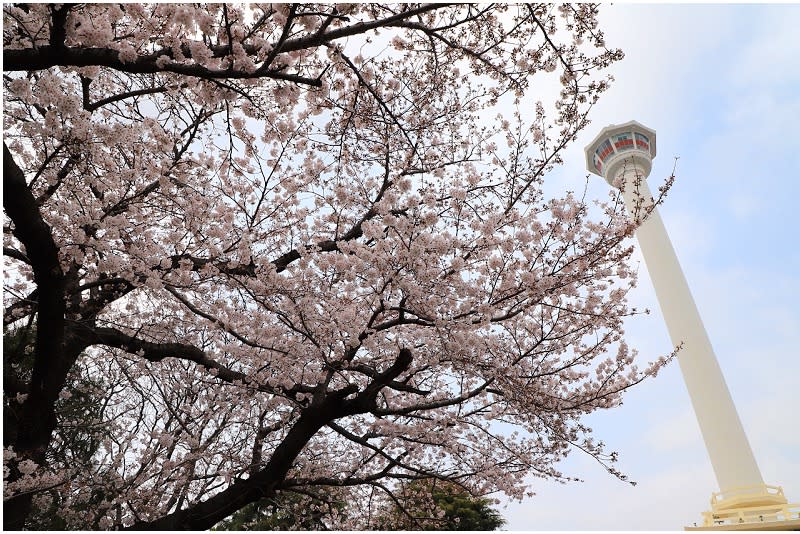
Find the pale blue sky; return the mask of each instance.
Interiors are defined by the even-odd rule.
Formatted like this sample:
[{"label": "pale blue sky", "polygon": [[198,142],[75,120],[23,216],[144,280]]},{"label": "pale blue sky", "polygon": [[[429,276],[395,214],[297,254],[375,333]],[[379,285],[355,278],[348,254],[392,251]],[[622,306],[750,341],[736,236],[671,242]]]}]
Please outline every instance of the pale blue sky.
[{"label": "pale blue sky", "polygon": [[[797,216],[800,191],[800,71],[797,60],[800,55],[800,5],[614,5],[602,6],[601,23],[609,45],[623,48],[627,58],[611,69],[617,81],[594,109],[593,123],[565,155],[565,165],[550,176],[566,189],[582,189],[586,176],[583,148],[603,126],[635,119],[658,131],[658,153],[650,178],[651,190],[672,172],[673,156],[679,156],[676,183],[660,210],[708,332],[766,483],[782,485],[790,502],[800,502],[800,430],[797,416],[800,403],[800,259]],[[718,490],[676,361],[658,377],[630,392],[622,408],[594,415],[588,420],[598,436],[621,455],[619,467],[639,484],[633,488],[613,478],[591,459],[576,453],[562,465],[564,472],[584,478],[585,483],[565,485],[535,480],[536,497],[503,509],[510,530],[678,530],[699,521],[713,491]],[[652,314],[631,320],[627,326],[628,339],[639,349],[643,360],[654,359],[672,349],[644,264],[637,252],[634,261],[640,262],[640,284],[632,296],[633,305],[651,308]],[[602,198],[609,187],[595,176],[589,194]]]}]

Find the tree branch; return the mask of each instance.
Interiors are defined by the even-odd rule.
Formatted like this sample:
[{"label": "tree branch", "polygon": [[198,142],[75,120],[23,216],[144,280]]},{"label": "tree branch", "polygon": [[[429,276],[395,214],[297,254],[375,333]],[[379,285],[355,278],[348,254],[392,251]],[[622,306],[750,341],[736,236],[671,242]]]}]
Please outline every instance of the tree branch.
[{"label": "tree branch", "polygon": [[[14,236],[21,242],[30,261],[38,294],[38,318],[34,351],[34,362],[28,398],[23,405],[15,447],[17,454],[40,464],[44,463],[45,453],[56,424],[54,403],[64,383],[67,373],[73,362],[64,353],[66,303],[65,298],[66,278],[61,268],[57,246],[54,241],[50,227],[43,219],[33,196],[27,185],[23,171],[17,164],[5,142],[3,148],[3,207],[14,224]],[[22,529],[31,504],[31,495],[23,495],[9,499],[4,504],[5,519],[4,528],[15,530]],[[11,482],[19,475],[12,468]]]},{"label": "tree branch", "polygon": [[93,328],[83,325],[75,325],[76,334],[82,339],[85,346],[102,345],[121,349],[131,354],[135,354],[151,362],[158,362],[170,357],[195,363],[213,371],[212,375],[224,382],[245,385],[262,392],[292,396],[297,393],[312,393],[314,388],[300,384],[296,384],[290,388],[286,389],[273,388],[265,384],[257,384],[252,382],[246,374],[233,370],[210,357],[201,349],[191,344],[179,343],[161,343],[146,341],[127,334],[117,329],[108,327],[97,327]]},{"label": "tree branch", "polygon": [[311,438],[329,422],[346,414],[344,399],[355,391],[353,386],[348,386],[342,389],[332,392],[320,402],[306,408],[281,442],[275,449],[272,456],[263,469],[253,474],[249,478],[237,480],[229,487],[213,496],[186,509],[177,511],[151,522],[137,522],[125,530],[206,530],[242,507],[261,498],[274,496],[300,453]]},{"label": "tree branch", "polygon": [[8,257],[16,259],[30,265],[31,261],[25,254],[18,250],[11,247],[3,247],[3,254]]},{"label": "tree branch", "polygon": [[258,74],[240,70],[228,69],[210,69],[197,64],[191,65],[172,62],[168,58],[162,62],[162,56],[150,55],[140,57],[130,62],[124,62],[119,59],[119,52],[113,49],[99,48],[65,47],[42,46],[37,48],[23,49],[4,49],[3,53],[4,71],[30,71],[47,69],[56,66],[70,66],[74,67],[103,66],[122,72],[141,74],[167,72],[205,79],[229,78],[234,79],[273,78],[318,87],[322,85],[321,80],[283,72],[278,70],[267,70]]}]

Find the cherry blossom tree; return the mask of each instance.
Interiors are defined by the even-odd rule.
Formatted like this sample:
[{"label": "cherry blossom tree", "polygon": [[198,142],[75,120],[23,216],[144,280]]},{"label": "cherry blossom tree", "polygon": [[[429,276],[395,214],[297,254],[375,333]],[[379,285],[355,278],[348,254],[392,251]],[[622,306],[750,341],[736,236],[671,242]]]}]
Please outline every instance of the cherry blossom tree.
[{"label": "cherry blossom tree", "polygon": [[[31,330],[31,372],[14,375],[18,362],[4,360],[4,402],[15,414],[13,439],[4,444],[4,528],[30,528],[31,509],[54,509],[67,527],[205,530],[249,503],[283,494],[296,494],[311,509],[327,510],[328,527],[369,528],[372,502],[389,498],[410,480],[442,480],[477,496],[499,491],[520,499],[531,476],[567,481],[556,464],[573,449],[589,453],[620,478],[610,454],[581,421],[586,413],[620,404],[622,392],[657,370],[665,359],[639,369],[623,339],[623,318],[633,313],[624,297],[636,278],[628,265],[630,225],[616,196],[595,204],[573,193],[547,199],[541,185],[563,150],[588,123],[587,112],[609,83],[601,71],[622,54],[605,46],[593,5],[295,4],[272,5],[6,4],[4,8],[4,326]],[[78,467],[49,454],[66,428],[104,428],[90,464]],[[66,413],[58,408],[78,375],[101,378],[103,409]],[[561,84],[552,105],[536,101],[537,82]],[[352,503],[342,515],[332,503]]]}]

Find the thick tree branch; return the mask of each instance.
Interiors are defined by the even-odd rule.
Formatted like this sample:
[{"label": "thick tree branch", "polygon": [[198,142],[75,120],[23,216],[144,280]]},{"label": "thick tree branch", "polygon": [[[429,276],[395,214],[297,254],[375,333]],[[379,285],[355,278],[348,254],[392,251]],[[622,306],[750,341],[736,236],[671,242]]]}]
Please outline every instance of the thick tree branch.
[{"label": "thick tree branch", "polygon": [[[405,383],[394,380],[392,380],[386,383],[386,387],[397,391],[401,391],[422,396],[426,396],[430,394],[431,390],[422,390],[409,385]],[[348,369],[352,371],[359,372],[373,379],[380,379],[380,373],[370,366],[363,364],[349,364]]]},{"label": "thick tree branch", "polygon": [[[166,92],[170,89],[165,86],[159,86],[157,87],[147,88],[120,93],[94,102],[87,102],[85,109],[91,112],[106,105],[130,98],[134,98],[138,96],[142,96]],[[179,86],[179,89],[185,89],[189,85],[185,83]]]},{"label": "thick tree branch", "polygon": [[16,259],[30,265],[31,261],[25,254],[18,250],[11,247],[3,247],[3,254],[8,257]]},{"label": "thick tree branch", "polygon": [[372,30],[396,25],[400,22],[427,12],[452,6],[453,4],[442,3],[440,4],[425,4],[418,7],[402,11],[394,15],[368,22],[361,22],[324,33],[287,40],[282,47],[283,52],[297,51],[322,45],[335,40],[365,33]]},{"label": "thick tree branch", "polygon": [[67,17],[72,6],[68,4],[63,4],[58,7],[51,6],[50,9],[52,15],[51,19],[50,40],[50,46],[56,49],[63,48],[66,37],[66,27]]},{"label": "thick tree branch", "polygon": [[379,392],[385,387],[394,382],[397,377],[409,368],[413,360],[412,352],[406,348],[402,348],[394,362],[388,369],[376,375],[366,388],[353,399],[347,402],[355,408],[354,413],[376,410],[376,399]]},{"label": "thick tree branch", "polygon": [[[50,227],[42,218],[35,199],[28,187],[23,173],[4,142],[3,147],[3,207],[14,224],[14,236],[21,242],[30,261],[38,294],[38,318],[34,351],[34,362],[28,398],[23,405],[15,447],[17,454],[41,464],[56,423],[54,403],[64,383],[68,371],[74,360],[67,357],[64,353],[66,303],[65,298],[66,278],[61,268],[57,246],[54,241]],[[31,495],[21,495],[4,502],[5,519],[4,529],[22,529],[30,507]],[[12,469],[12,480],[16,477]]]},{"label": "thick tree branch", "polygon": [[161,56],[149,55],[140,57],[130,62],[125,62],[119,59],[119,52],[113,49],[73,47],[55,48],[51,46],[42,46],[37,48],[25,49],[3,49],[3,68],[7,71],[29,71],[46,69],[56,66],[71,66],[76,67],[101,66],[124,72],[135,74],[150,74],[162,72],[169,72],[181,75],[206,79],[217,79],[221,78],[238,79],[267,78],[278,79],[317,87],[321,86],[321,80],[271,69],[258,74],[240,70],[228,69],[210,69],[197,64],[191,65],[173,62],[168,59],[161,61]]}]

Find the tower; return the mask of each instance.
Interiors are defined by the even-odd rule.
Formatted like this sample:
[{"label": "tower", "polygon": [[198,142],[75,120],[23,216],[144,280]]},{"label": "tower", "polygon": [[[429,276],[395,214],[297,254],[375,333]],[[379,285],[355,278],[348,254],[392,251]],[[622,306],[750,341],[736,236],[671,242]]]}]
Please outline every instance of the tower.
[{"label": "tower", "polygon": [[621,189],[629,215],[639,223],[636,234],[673,346],[683,345],[677,355],[679,364],[720,490],[711,494],[711,512],[704,512],[704,526],[687,528],[687,530],[728,529],[800,529],[800,506],[788,504],[781,487],[765,485],[710,342],[675,253],[646,182],[656,151],[656,132],[633,120],[623,124],[607,126],[585,149],[588,171],[603,177],[610,185]]}]

